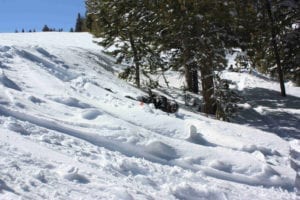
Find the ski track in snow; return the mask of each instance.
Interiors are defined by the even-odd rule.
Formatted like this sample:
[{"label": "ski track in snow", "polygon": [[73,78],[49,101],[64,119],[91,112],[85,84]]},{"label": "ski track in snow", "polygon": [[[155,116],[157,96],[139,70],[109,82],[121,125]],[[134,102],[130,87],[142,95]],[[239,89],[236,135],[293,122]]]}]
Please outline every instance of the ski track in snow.
[{"label": "ski track in snow", "polygon": [[[289,143],[274,135],[283,123],[279,124],[270,117],[265,116],[263,122],[274,129],[259,129],[217,121],[183,110],[177,114],[168,115],[159,110],[155,110],[151,105],[142,105],[124,96],[135,97],[144,93],[116,78],[114,74],[122,66],[114,65],[113,59],[101,53],[101,48],[92,42],[90,34],[46,33],[36,34],[0,34],[0,147],[0,199],[156,199],[265,199],[271,197],[277,199],[297,199],[293,188],[295,173],[289,165]],[[250,85],[249,80],[245,75],[237,88],[242,90]],[[291,106],[287,115],[297,118],[299,110]],[[271,108],[267,108],[268,113],[274,113]],[[296,125],[294,131],[300,131]],[[282,107],[281,113],[287,111]],[[299,100],[295,97],[294,102]]]}]

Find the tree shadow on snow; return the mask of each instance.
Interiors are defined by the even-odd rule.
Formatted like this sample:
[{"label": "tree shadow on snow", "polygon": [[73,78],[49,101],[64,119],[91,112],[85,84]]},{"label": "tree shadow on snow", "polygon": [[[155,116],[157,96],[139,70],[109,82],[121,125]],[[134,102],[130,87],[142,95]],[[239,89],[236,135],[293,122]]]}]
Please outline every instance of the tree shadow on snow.
[{"label": "tree shadow on snow", "polygon": [[286,139],[291,138],[300,139],[300,116],[299,112],[300,106],[300,98],[289,95],[289,93],[287,97],[281,97],[279,92],[262,88],[253,88],[249,89],[245,89],[243,92],[244,101],[240,103],[247,103],[251,106],[243,109],[237,112],[237,116],[234,120],[234,122],[255,127],[264,131],[271,132],[276,134],[281,137]]}]

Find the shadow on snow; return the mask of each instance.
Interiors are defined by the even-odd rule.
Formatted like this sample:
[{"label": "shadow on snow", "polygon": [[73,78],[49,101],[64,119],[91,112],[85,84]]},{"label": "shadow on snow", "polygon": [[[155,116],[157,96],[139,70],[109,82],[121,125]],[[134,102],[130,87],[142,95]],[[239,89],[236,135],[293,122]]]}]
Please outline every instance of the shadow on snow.
[{"label": "shadow on snow", "polygon": [[300,114],[295,112],[293,113],[289,113],[293,110],[300,110],[300,98],[289,95],[286,97],[281,97],[280,93],[276,91],[262,88],[252,88],[250,89],[245,89],[243,95],[245,98],[242,103],[247,103],[251,106],[239,111],[237,116],[234,121],[240,124],[248,125],[265,131],[274,133],[283,138],[287,139],[291,138],[300,139]]}]

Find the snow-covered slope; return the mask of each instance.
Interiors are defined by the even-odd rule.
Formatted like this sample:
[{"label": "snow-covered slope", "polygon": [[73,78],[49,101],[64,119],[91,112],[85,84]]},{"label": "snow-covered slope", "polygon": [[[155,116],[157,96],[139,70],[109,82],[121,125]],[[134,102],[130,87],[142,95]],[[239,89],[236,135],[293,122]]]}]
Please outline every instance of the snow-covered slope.
[{"label": "snow-covered slope", "polygon": [[289,165],[289,143],[272,133],[250,127],[218,121],[180,109],[178,113],[169,115],[148,105],[133,100],[125,96],[135,97],[144,93],[112,75],[115,67],[111,58],[101,53],[101,48],[94,43],[91,35],[84,33],[22,33],[18,34],[0,34],[0,199],[214,199],[297,199],[293,188],[295,173]]}]

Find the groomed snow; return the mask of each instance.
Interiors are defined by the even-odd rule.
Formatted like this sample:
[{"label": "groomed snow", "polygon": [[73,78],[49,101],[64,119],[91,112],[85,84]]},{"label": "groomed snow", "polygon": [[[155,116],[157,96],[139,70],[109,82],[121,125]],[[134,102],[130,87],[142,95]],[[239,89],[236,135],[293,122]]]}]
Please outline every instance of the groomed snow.
[{"label": "groomed snow", "polygon": [[[262,124],[238,121],[241,125],[219,121],[181,109],[175,114],[167,114],[148,105],[133,100],[125,96],[136,97],[144,93],[116,77],[113,72],[122,66],[115,65],[113,59],[101,52],[102,48],[95,44],[91,35],[86,33],[20,33],[18,34],[0,34],[0,199],[122,199],[126,200],[139,199],[208,199],[216,200],[255,199],[296,199],[294,184],[296,173],[290,166],[290,144],[298,144],[296,139],[290,142],[278,136],[284,129],[272,132],[271,127],[264,129]],[[251,74],[228,73],[224,75],[237,82],[237,89],[243,91],[256,87],[260,80],[259,86],[266,89],[277,88],[278,84]],[[254,110],[262,116],[264,112],[274,113],[271,108],[251,102],[243,107]],[[299,120],[299,106],[288,109],[281,108],[283,112]],[[299,101],[300,89],[290,85],[287,89],[295,94],[294,101]],[[292,127],[291,133],[299,131],[297,124]],[[180,85],[177,81],[172,85]],[[177,80],[172,75],[171,80]]]}]

